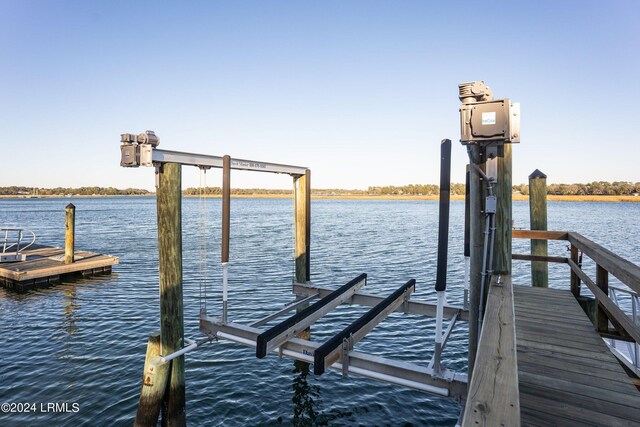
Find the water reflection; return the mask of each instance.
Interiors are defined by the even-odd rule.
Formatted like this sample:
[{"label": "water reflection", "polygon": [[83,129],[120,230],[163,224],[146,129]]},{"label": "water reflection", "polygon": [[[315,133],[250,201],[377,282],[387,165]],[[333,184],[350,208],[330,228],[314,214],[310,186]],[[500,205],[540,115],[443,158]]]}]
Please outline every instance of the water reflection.
[{"label": "water reflection", "polygon": [[292,421],[292,425],[297,426],[308,426],[327,425],[326,421],[319,419],[319,413],[317,409],[320,403],[320,388],[316,385],[310,384],[307,378],[310,371],[310,364],[306,362],[295,360],[293,372],[294,374],[292,387],[294,392],[292,400],[294,404],[294,412]]},{"label": "water reflection", "polygon": [[67,334],[71,336],[78,332],[77,323],[77,310],[79,309],[79,305],[76,300],[76,290],[75,286],[68,286],[64,293],[65,296],[63,301],[64,307],[64,317],[62,320],[62,329],[67,332]]}]

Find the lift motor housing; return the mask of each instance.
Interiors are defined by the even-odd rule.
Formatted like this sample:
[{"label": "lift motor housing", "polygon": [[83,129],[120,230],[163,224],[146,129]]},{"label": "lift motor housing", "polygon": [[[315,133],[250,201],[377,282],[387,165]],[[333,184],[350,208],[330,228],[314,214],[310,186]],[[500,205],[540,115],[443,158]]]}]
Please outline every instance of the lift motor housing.
[{"label": "lift motor housing", "polygon": [[491,89],[480,82],[463,83],[459,85],[459,97],[462,102],[460,107],[461,141],[463,145],[474,144],[484,145],[510,143],[520,143],[520,103],[513,103],[508,99],[493,100]]},{"label": "lift motor housing", "polygon": [[152,150],[159,145],[159,139],[153,131],[147,131],[138,135],[126,133],[121,135],[121,161],[120,166],[125,167],[152,166]]}]

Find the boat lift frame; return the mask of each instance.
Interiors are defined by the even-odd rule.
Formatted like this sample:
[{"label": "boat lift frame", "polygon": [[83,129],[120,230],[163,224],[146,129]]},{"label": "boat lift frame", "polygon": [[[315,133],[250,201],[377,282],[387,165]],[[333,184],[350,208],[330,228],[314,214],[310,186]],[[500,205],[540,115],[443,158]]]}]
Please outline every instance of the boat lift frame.
[{"label": "boat lift frame", "polygon": [[[449,370],[439,365],[440,355],[457,320],[468,320],[468,311],[463,307],[447,305],[442,297],[438,304],[409,300],[417,285],[414,279],[408,281],[389,296],[383,297],[360,292],[360,288],[366,284],[367,276],[362,274],[336,290],[314,286],[309,276],[310,198],[309,168],[274,163],[157,149],[159,140],[151,131],[141,135],[122,134],[121,165],[129,167],[156,166],[156,175],[164,163],[195,166],[201,169],[223,168],[223,219],[222,223],[223,313],[221,318],[210,317],[204,309],[200,312],[200,329],[208,338],[197,343],[184,339],[189,345],[173,354],[167,355],[160,362],[168,361],[198,347],[202,343],[221,338],[255,348],[257,357],[262,358],[271,353],[314,364],[314,373],[320,375],[327,369],[336,369],[344,375],[353,374],[407,387],[460,401],[467,397],[467,375]],[[227,317],[227,275],[229,232],[230,169],[292,175],[295,181],[305,176],[303,200],[298,201],[298,191],[295,192],[296,204],[304,203],[303,216],[305,238],[296,240],[296,254],[303,253],[306,259],[300,272],[296,256],[296,278],[291,289],[298,299],[280,310],[252,323],[246,324],[229,321]],[[440,331],[442,319],[449,319],[449,324],[444,333],[438,333],[438,345],[428,366],[385,358],[354,351],[353,346],[394,311],[437,317]],[[373,308],[323,344],[296,336],[341,304],[369,306]],[[292,316],[265,330],[259,328],[293,310],[299,311]],[[320,299],[306,308],[301,308],[316,298]],[[296,233],[302,232],[296,226]]]}]

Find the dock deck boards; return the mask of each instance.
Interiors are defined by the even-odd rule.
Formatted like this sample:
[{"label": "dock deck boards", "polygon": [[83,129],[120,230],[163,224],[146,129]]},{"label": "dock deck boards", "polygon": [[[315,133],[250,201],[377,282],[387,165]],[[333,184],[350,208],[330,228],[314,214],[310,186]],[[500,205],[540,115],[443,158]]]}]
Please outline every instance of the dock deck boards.
[{"label": "dock deck boards", "polygon": [[119,263],[119,258],[115,256],[99,254],[91,252],[78,250],[74,251],[75,262],[71,264],[64,264],[64,248],[54,247],[35,244],[26,250],[22,251],[27,257],[26,261],[0,264],[0,285],[13,289],[22,290],[57,281],[65,275],[78,273],[89,275],[110,272],[112,266]]},{"label": "dock deck boards", "polygon": [[554,289],[514,286],[514,306],[516,322],[517,359],[522,426],[583,426],[592,425],[597,426],[640,425],[640,392],[636,388],[596,331],[586,315],[570,292]]}]

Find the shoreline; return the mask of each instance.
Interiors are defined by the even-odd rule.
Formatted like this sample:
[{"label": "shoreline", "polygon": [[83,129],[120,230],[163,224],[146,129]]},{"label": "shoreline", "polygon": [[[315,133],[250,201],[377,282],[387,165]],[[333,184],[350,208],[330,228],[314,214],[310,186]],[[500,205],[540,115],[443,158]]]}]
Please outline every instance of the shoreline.
[{"label": "shoreline", "polygon": [[[347,194],[339,195],[328,195],[321,194],[310,196],[314,200],[364,200],[397,201],[435,201],[439,200],[439,196],[435,195],[424,196],[410,195],[352,195]],[[546,200],[561,202],[618,202],[631,203],[640,202],[640,196],[596,195],[583,195],[579,196],[569,195],[548,195]],[[56,195],[28,196],[0,195],[0,199],[37,199],[84,198],[132,197],[155,197],[154,193],[146,195]],[[292,198],[292,194],[234,194],[230,198],[239,199],[247,198],[270,199],[281,199]],[[512,201],[528,201],[528,196],[514,193],[512,197]],[[451,201],[464,201],[464,195],[451,195]],[[197,198],[200,196],[194,195],[183,195],[183,198]],[[206,198],[221,198],[221,195],[207,195]]]}]

